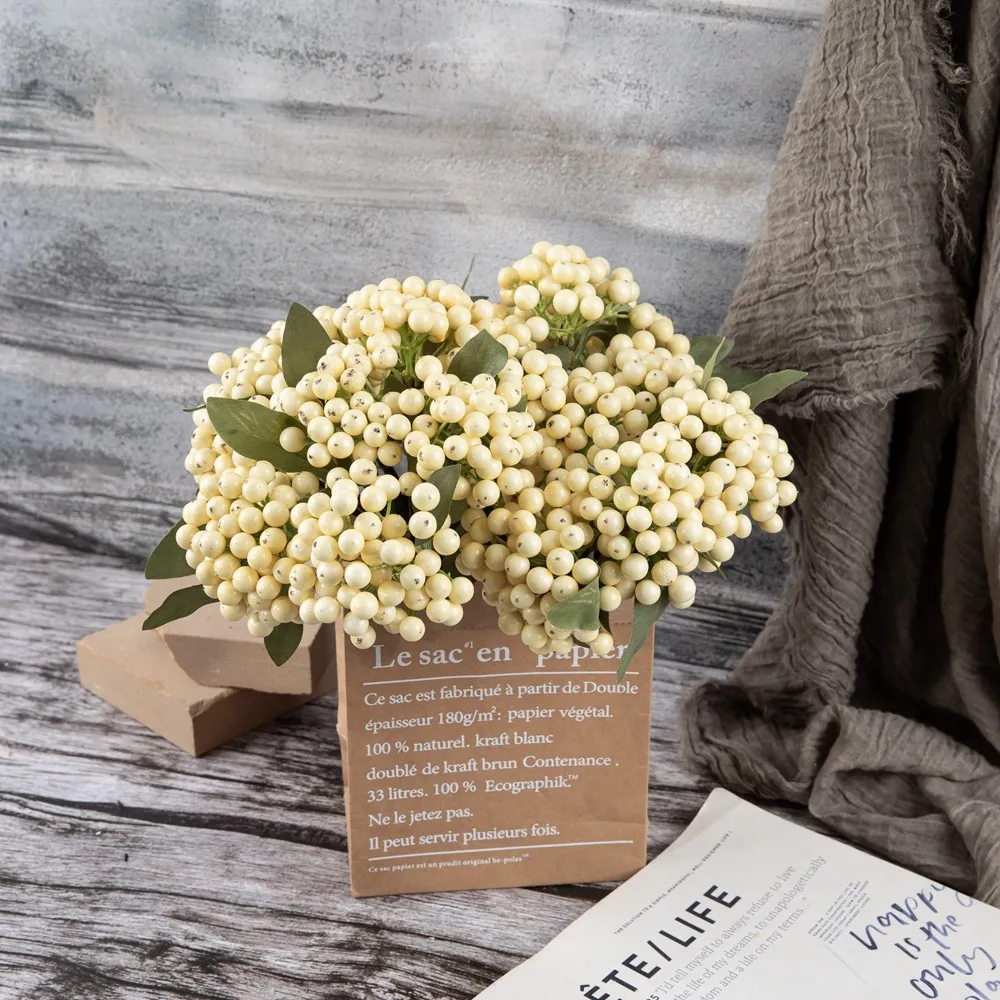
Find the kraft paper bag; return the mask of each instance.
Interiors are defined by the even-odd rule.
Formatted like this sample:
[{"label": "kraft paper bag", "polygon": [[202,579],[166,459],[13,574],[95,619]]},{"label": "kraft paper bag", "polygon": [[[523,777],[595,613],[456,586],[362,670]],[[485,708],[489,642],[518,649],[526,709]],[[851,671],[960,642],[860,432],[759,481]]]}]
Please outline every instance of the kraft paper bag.
[{"label": "kraft paper bag", "polygon": [[614,880],[629,876],[645,865],[652,663],[652,634],[619,685],[615,675],[631,629],[631,609],[623,608],[611,621],[617,648],[607,657],[597,657],[581,646],[564,656],[537,654],[496,627],[496,612],[476,597],[459,627],[429,626],[421,643],[408,643],[383,631],[373,648],[358,651],[338,628],[339,733],[342,747],[352,892],[357,896]]}]

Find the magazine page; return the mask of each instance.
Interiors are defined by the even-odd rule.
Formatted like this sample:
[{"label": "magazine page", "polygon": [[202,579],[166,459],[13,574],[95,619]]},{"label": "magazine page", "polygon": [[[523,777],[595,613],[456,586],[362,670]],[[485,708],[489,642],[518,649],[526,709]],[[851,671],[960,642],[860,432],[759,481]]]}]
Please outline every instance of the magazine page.
[{"label": "magazine page", "polygon": [[716,790],[688,829],[656,860],[576,921],[543,950],[479,995],[484,1000],[585,997],[589,1000],[800,1000],[936,998],[971,1000],[1000,997],[1000,912],[959,892],[776,817],[723,790]]}]

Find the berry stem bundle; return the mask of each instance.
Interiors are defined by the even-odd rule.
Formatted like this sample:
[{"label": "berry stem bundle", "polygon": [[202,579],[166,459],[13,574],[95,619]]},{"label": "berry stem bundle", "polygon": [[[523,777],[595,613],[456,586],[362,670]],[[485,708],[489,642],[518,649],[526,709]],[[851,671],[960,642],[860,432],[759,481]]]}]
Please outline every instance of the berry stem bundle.
[{"label": "berry stem bundle", "polygon": [[791,455],[775,429],[755,412],[756,405],[803,377],[800,371],[757,376],[723,365],[732,343],[716,337],[687,338],[640,296],[632,272],[569,246],[541,243],[498,274],[499,302],[470,298],[459,285],[412,276],[363,286],[336,308],[292,305],[286,318],[249,346],[208,359],[214,378],[192,414],[194,429],[185,465],[198,491],[146,563],[150,579],[195,575],[199,584],[170,597],[145,623],[152,628],[214,602],[227,620],[244,620],[279,665],[295,651],[305,625],[337,621],[359,649],[373,645],[378,627],[419,642],[428,623],[457,625],[478,581],[503,630],[539,652],[566,653],[577,642],[604,656],[611,650],[610,615],[624,601],[636,601],[632,636],[620,673],[665,607],[687,608],[695,598],[694,572],[719,572],[756,522],[764,532],[782,529],[781,511],[795,501]]}]

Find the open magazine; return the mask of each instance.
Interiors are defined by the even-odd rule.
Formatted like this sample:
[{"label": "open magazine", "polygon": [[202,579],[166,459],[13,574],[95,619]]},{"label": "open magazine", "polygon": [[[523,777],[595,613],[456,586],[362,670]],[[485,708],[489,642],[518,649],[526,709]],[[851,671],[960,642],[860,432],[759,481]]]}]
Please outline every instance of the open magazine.
[{"label": "open magazine", "polygon": [[723,790],[715,790],[689,828],[655,860],[567,928],[544,949],[480,994],[481,1000],[580,1000],[803,1000],[903,1000],[907,998],[1000,999],[1000,912],[959,892],[772,815]]}]

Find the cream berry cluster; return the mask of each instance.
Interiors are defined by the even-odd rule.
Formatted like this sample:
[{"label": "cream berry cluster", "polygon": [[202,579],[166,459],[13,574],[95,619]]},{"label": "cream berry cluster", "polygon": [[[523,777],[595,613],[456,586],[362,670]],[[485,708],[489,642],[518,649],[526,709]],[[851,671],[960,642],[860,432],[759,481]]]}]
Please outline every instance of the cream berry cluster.
[{"label": "cream berry cluster", "polygon": [[[297,388],[298,418],[305,422],[304,430],[297,427],[282,432],[281,445],[291,452],[305,451],[309,463],[321,469],[337,464],[327,477],[338,477],[344,469],[358,484],[368,486],[378,467],[391,470],[407,456],[411,468],[397,479],[404,495],[409,496],[414,486],[450,463],[462,467],[454,497],[483,508],[494,504],[502,494],[513,495],[525,486],[523,463],[533,463],[544,442],[531,413],[512,410],[522,395],[520,365],[514,360],[495,377],[481,373],[468,383],[445,371],[442,361],[434,355],[421,356],[414,361],[414,386],[376,394],[368,389],[344,385],[344,375],[368,369],[364,346],[334,344],[320,361],[319,370],[303,379]],[[342,370],[342,353],[352,355],[351,367]]]},{"label": "cream berry cluster", "polygon": [[434,483],[421,482],[413,488],[411,498],[413,512],[409,519],[387,511],[402,489],[394,475],[371,476],[337,470],[329,496],[324,495],[320,505],[327,507],[319,516],[311,545],[309,575],[316,596],[305,597],[299,608],[303,623],[333,622],[343,613],[343,629],[355,646],[365,649],[375,643],[375,623],[411,642],[423,638],[426,623],[417,614],[422,611],[431,622],[449,625],[460,623],[464,606],[474,595],[471,580],[442,571],[442,557],[452,556],[459,548],[460,536],[446,521],[439,526],[433,513],[443,499]]},{"label": "cream berry cluster", "polygon": [[[540,438],[528,413],[508,411],[520,400],[520,365],[464,384],[443,370],[458,348],[491,322],[493,336],[504,337],[495,315],[505,310],[489,302],[475,303],[455,285],[412,277],[402,282],[391,279],[355,291],[340,308],[321,307],[313,313],[331,340],[315,369],[288,386],[282,368],[283,321],[248,348],[210,357],[209,368],[218,380],[205,388],[204,399],[219,397],[263,405],[293,419],[277,439],[282,450],[304,457],[315,471],[287,474],[237,454],[218,436],[205,408],[194,411],[195,430],[185,465],[198,484],[198,496],[185,507],[176,539],[197,578],[228,620],[247,618],[250,633],[264,638],[279,624],[332,621],[344,610],[346,628],[356,645],[371,644],[370,619],[415,641],[423,633],[423,621],[401,609],[426,611],[431,620],[455,624],[472,592],[470,582],[441,574],[441,558],[457,551],[459,536],[425,506],[430,495],[438,503],[437,487],[424,481],[447,462],[461,461],[467,475],[457,478],[455,497],[486,506],[500,496],[500,487],[516,493],[526,484],[518,464],[538,451]],[[408,519],[390,511],[399,495],[410,497]],[[398,476],[392,470],[408,456],[413,470]],[[389,390],[387,375],[394,374],[400,387]],[[505,346],[513,353],[518,342],[507,336]],[[371,562],[384,546],[385,560]],[[428,343],[443,356],[425,353]]]},{"label": "cream berry cluster", "polygon": [[[284,385],[281,373],[281,343],[284,321],[272,325],[267,335],[256,340],[251,347],[240,347],[230,355],[220,351],[212,354],[208,362],[209,371],[219,380],[206,386],[203,392],[203,400],[215,397],[250,400],[270,405],[273,390]],[[218,477],[224,472],[234,468],[233,451],[216,432],[204,408],[198,408],[191,413],[195,427],[184,465],[199,486],[199,492],[206,500],[215,495],[214,487]],[[207,476],[206,489],[202,490],[202,478]]]},{"label": "cream berry cluster", "polygon": [[[367,340],[380,334],[386,334],[388,339],[381,343],[395,348],[428,340],[435,344],[447,343],[452,353],[466,344],[483,329],[505,347],[511,357],[520,355],[535,344],[547,340],[549,326],[543,317],[482,298],[474,300],[458,286],[435,279],[425,283],[420,277],[411,276],[401,282],[392,278],[383,279],[378,285],[370,284],[352,293],[340,308],[322,307],[315,312],[333,340]],[[404,358],[399,363],[397,371],[402,377],[412,373],[413,358]],[[372,343],[373,350],[380,342]]]},{"label": "cream berry cluster", "polygon": [[785,478],[794,469],[790,454],[774,428],[751,411],[747,393],[729,391],[723,379],[711,378],[701,387],[703,371],[688,352],[689,340],[673,333],[662,346],[648,330],[613,337],[605,354],[594,354],[568,377],[568,404],[549,417],[543,432],[554,441],[543,479],[500,509],[467,514],[459,567],[483,581],[485,599],[498,607],[500,627],[540,651],[566,652],[575,639],[603,656],[613,645],[606,628],[571,633],[554,627],[546,616],[551,607],[598,579],[601,612],[610,613],[626,599],[653,606],[665,593],[671,605],[684,609],[695,601],[694,570],[713,572],[734,556],[734,539],[748,536],[754,520],[769,533],[782,529],[780,509],[796,500],[795,486]]},{"label": "cream berry cluster", "polygon": [[[720,528],[722,537],[738,534],[718,503],[707,503],[718,499],[731,514],[747,510],[766,532],[780,532],[783,523],[777,509],[793,503],[798,492],[788,477],[795,465],[776,429],[752,411],[750,395],[740,390],[731,392],[722,377],[707,378],[688,352],[691,343],[681,335],[671,335],[665,348],[648,331],[613,337],[606,353],[589,356],[586,368],[572,372],[570,385],[574,398],[590,399],[595,394],[595,420],[602,429],[597,431],[586,454],[598,473],[619,474],[622,466],[631,467],[628,456],[638,456],[634,444],[661,457],[638,460],[638,466],[655,471],[659,485],[653,486],[648,476],[639,479],[662,499],[665,490],[690,493],[705,524]],[[634,391],[637,404],[622,415],[615,415],[616,403]],[[613,402],[602,390],[614,383]]]},{"label": "cream berry cluster", "polygon": [[307,471],[293,475],[277,472],[270,462],[255,462],[233,453],[225,457],[230,464],[217,477],[211,474],[201,477],[198,496],[182,509],[183,524],[176,531],[176,540],[208,596],[218,600],[223,618],[234,621],[249,617],[249,629],[255,636],[266,636],[277,623],[298,620],[297,606],[289,598],[289,591],[302,590],[310,548],[292,528],[306,520],[321,495],[319,478]]},{"label": "cream berry cluster", "polygon": [[605,654],[612,648],[611,635],[602,629],[589,633],[560,633],[545,617],[553,605],[575,593],[601,575],[599,562],[585,554],[594,547],[595,526],[573,514],[564,468],[549,473],[543,488],[529,487],[512,502],[486,513],[470,510],[463,515],[462,523],[467,533],[463,536],[458,568],[482,582],[484,600],[498,609],[498,625],[507,635],[519,635],[529,647],[541,651],[568,652],[575,638],[588,643],[595,652]]},{"label": "cream berry cluster", "polygon": [[[184,466],[197,482],[197,496],[182,509],[182,522],[174,537],[206,595],[219,601],[221,615],[231,621],[247,618],[252,635],[266,636],[276,623],[298,620],[297,608],[286,595],[308,558],[308,550],[289,529],[307,516],[308,504],[322,488],[320,479],[314,472],[283,473],[266,461],[259,462],[236,453],[216,432],[205,408],[192,412],[195,428]],[[279,322],[249,347],[238,348],[233,354],[215,353],[209,360],[209,370],[219,381],[206,386],[204,399],[223,397],[271,407],[285,389],[281,371],[281,345],[284,322]]]},{"label": "cream berry cluster", "polygon": [[590,258],[582,247],[541,241],[535,243],[530,254],[501,269],[498,274],[499,298],[502,305],[513,308],[514,319],[526,328],[534,345],[564,345],[576,343],[587,329],[615,318],[636,304],[640,291],[631,270],[621,267],[613,270],[604,257]]},{"label": "cream berry cluster", "polygon": [[[402,280],[387,277],[377,284],[368,284],[348,295],[344,304],[337,308],[321,307],[314,312],[333,341],[362,342],[373,355],[380,347],[398,350],[404,346],[411,348],[404,355],[414,354],[412,348],[428,342],[439,345],[449,341],[461,346],[495,318],[501,318],[507,312],[488,300],[474,301],[460,286],[435,279],[426,282],[417,275]],[[411,374],[414,357],[404,358],[404,363],[398,370],[401,375]],[[392,356],[387,353],[382,359],[381,369],[388,371],[397,366],[399,356],[390,364],[386,363]]]},{"label": "cream berry cluster", "polygon": [[630,651],[666,605],[687,608],[695,599],[694,573],[719,571],[756,522],[767,533],[783,529],[782,510],[797,499],[788,447],[753,407],[806,375],[792,370],[760,377],[730,367],[714,371],[732,342],[684,336],[640,294],[633,272],[571,245],[542,241],[498,274],[499,302],[471,298],[458,284],[414,276],[365,284],[337,307],[292,305],[287,316],[249,346],[208,359],[214,381],[205,388],[185,461],[198,492],[146,565],[150,577],[180,576],[193,569],[202,590],[151,614],[150,628],[214,599],[227,620],[246,619],[251,634],[265,638],[275,663],[292,654],[304,625],[342,620],[345,632],[359,649],[373,645],[378,626],[414,642],[422,639],[426,623],[457,625],[477,579],[503,630],[539,651],[567,652],[576,641],[605,656],[613,647],[608,617],[624,600],[637,602]]},{"label": "cream berry cluster", "polygon": [[[202,556],[202,536],[182,531],[177,541],[196,550],[188,558],[210,597],[217,597],[227,618],[247,617],[251,633],[265,638],[278,624],[331,622],[343,612],[345,632],[362,649],[375,641],[373,622],[416,642],[423,634],[422,611],[430,621],[456,625],[472,592],[470,581],[442,568],[442,559],[456,554],[460,536],[450,525],[450,508],[430,479],[447,465],[457,467],[451,498],[482,510],[535,484],[530,467],[550,440],[536,429],[535,419],[565,401],[566,374],[557,358],[533,358],[528,398],[522,399],[527,372],[512,357],[496,375],[478,374],[469,383],[446,371],[459,349],[485,328],[511,355],[520,342],[502,326],[495,305],[474,303],[458,287],[410,278],[364,286],[337,309],[322,307],[313,313],[331,339],[313,370],[289,387],[280,366],[284,324],[275,324],[268,336],[277,349],[277,371],[267,371],[269,382],[242,398],[293,418],[277,439],[282,450],[305,459],[315,471],[288,476],[266,463],[243,460],[217,436],[204,410],[196,411],[198,446],[217,445],[226,488],[246,512],[233,546],[219,552],[215,535]],[[210,360],[221,381],[209,387],[205,395],[230,397],[246,371],[252,373],[268,347],[259,341],[251,350]],[[405,460],[410,469],[396,472]]]},{"label": "cream berry cluster", "polygon": [[[286,442],[294,452],[310,441],[306,453],[310,462],[329,461],[337,463],[325,474],[329,497],[322,493],[311,500],[314,509],[325,508],[309,531],[314,579],[304,573],[318,594],[291,595],[305,623],[334,621],[343,609],[345,632],[360,649],[375,641],[374,623],[413,642],[423,637],[424,623],[414,612],[424,612],[431,622],[456,625],[473,592],[470,580],[442,571],[442,559],[458,552],[460,536],[450,525],[451,502],[464,501],[476,508],[490,507],[504,494],[513,496],[535,481],[530,472],[518,467],[524,461],[534,461],[542,441],[531,414],[510,409],[520,398],[518,363],[502,370],[498,378],[480,373],[469,384],[445,372],[439,358],[427,354],[415,360],[414,375],[420,385],[384,393],[378,401],[368,389],[355,390],[347,400],[328,368],[300,381],[299,391],[327,396],[321,413],[308,419],[306,439]],[[448,464],[458,469],[450,497],[443,497],[432,478]],[[405,454],[412,468],[399,474],[382,471],[396,465]],[[394,502],[405,497],[407,516],[393,511]],[[339,344],[333,344],[325,358],[338,356]],[[346,350],[362,352],[360,345],[352,344]]]},{"label": "cream berry cluster", "polygon": [[237,399],[264,398],[269,399],[274,391],[285,385],[281,373],[281,347],[284,321],[277,321],[272,325],[267,334],[259,338],[249,347],[239,347],[230,355],[220,351],[212,354],[208,362],[209,372],[219,380],[206,386],[203,392],[203,399],[220,396]]}]

